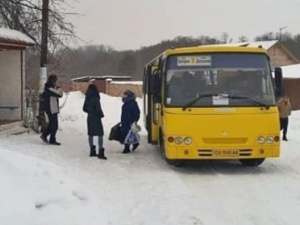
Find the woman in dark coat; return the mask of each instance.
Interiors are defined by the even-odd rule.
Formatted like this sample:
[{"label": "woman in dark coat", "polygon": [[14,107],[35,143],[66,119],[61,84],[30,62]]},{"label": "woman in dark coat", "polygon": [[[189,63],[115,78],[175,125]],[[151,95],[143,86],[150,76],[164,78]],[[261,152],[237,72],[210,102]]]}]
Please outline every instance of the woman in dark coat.
[{"label": "woman in dark coat", "polygon": [[85,100],[83,107],[83,111],[87,113],[88,115],[87,119],[88,137],[90,149],[90,156],[92,157],[97,156],[96,151],[96,147],[93,143],[93,136],[98,136],[99,153],[98,156],[101,159],[107,159],[104,154],[103,141],[103,137],[104,133],[101,118],[105,117],[104,116],[100,103],[100,96],[96,86],[97,85],[91,84],[87,88]]},{"label": "woman in dark coat", "polygon": [[[122,99],[123,103],[121,117],[121,129],[124,139],[130,130],[133,123],[138,121],[140,117],[140,110],[136,101],[136,97],[134,93],[130,90],[126,90],[123,94],[123,98]],[[129,153],[130,151],[130,145],[126,144],[124,148],[123,153]],[[137,143],[138,144],[133,144],[133,146],[132,151],[133,151],[137,148],[139,144]]]}]

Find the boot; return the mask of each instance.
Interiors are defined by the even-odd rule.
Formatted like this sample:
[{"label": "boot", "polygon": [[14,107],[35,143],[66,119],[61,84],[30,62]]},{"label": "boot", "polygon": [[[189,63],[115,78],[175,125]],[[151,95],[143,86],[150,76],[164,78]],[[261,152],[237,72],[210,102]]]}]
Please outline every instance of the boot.
[{"label": "boot", "polygon": [[287,137],[284,135],[283,138],[284,141],[288,141]]},{"label": "boot", "polygon": [[96,157],[97,156],[96,151],[96,146],[92,145],[94,146],[90,149],[90,157]]},{"label": "boot", "polygon": [[99,153],[98,158],[101,159],[107,160],[107,156],[106,158],[104,154],[105,149],[104,148],[100,148],[102,149],[99,149]]},{"label": "boot", "polygon": [[127,144],[125,144],[125,147],[122,153],[124,154],[129,153],[130,153],[129,145]]},{"label": "boot", "polygon": [[133,144],[132,152],[133,151],[135,151],[139,145],[139,143],[135,143],[137,144]]},{"label": "boot", "polygon": [[46,137],[42,134],[41,133],[40,137],[44,143],[49,143],[47,139],[47,137]]}]

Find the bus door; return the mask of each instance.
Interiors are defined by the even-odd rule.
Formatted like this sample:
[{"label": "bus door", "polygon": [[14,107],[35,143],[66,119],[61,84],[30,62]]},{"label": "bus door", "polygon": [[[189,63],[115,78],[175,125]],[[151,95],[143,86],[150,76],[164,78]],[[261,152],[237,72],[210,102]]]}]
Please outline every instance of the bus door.
[{"label": "bus door", "polygon": [[[149,89],[148,106],[148,114],[147,112],[148,118],[148,142],[153,144],[157,144],[158,142],[158,133],[159,135],[158,128],[159,110],[159,106],[160,104],[155,102],[155,96],[151,92]],[[150,70],[148,71],[150,72],[149,76],[152,76],[155,70],[159,67],[155,66],[151,66]],[[149,82],[150,82],[151,77],[148,78]]]}]

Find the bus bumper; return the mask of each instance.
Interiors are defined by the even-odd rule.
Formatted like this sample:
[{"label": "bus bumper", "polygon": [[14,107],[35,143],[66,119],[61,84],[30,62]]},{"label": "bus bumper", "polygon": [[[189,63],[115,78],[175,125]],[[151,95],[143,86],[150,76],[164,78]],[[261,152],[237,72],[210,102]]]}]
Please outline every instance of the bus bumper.
[{"label": "bus bumper", "polygon": [[206,159],[242,159],[261,158],[280,157],[280,148],[278,144],[274,146],[262,146],[244,147],[236,148],[238,147],[222,148],[221,147],[215,148],[201,148],[185,146],[167,146],[165,150],[165,155],[167,159],[197,160]]}]

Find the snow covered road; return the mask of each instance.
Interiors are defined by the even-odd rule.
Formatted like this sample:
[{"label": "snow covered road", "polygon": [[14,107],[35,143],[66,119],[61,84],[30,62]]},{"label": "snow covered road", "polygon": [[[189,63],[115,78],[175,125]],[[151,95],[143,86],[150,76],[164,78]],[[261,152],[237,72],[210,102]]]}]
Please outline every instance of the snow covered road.
[{"label": "snow covered road", "polygon": [[[206,161],[199,163],[188,163],[184,168],[172,168],[165,163],[156,147],[147,144],[145,130],[142,131],[142,143],[136,152],[124,155],[120,144],[108,141],[107,137],[110,127],[120,120],[121,99],[102,95],[101,103],[105,114],[104,125],[106,130],[105,143],[107,161],[88,157],[88,148],[86,132],[86,116],[81,109],[84,96],[76,92],[71,94],[67,103],[60,116],[60,128],[57,140],[62,142],[62,146],[50,146],[42,143],[37,134],[33,133],[7,137],[0,136],[0,174],[2,178],[0,184],[0,224],[11,225],[21,224],[26,225],[40,224],[73,225],[93,224],[132,225],[138,224],[151,225],[183,224],[190,225],[298,225],[300,220],[300,168],[299,160],[300,112],[294,112],[291,118],[289,135],[290,141],[282,143],[282,156],[278,159],[268,159],[260,167],[254,168],[243,167],[237,161]],[[141,98],[139,103],[142,110]]]}]

